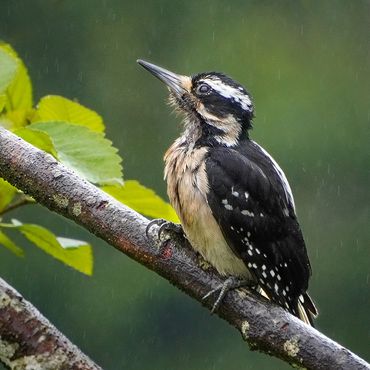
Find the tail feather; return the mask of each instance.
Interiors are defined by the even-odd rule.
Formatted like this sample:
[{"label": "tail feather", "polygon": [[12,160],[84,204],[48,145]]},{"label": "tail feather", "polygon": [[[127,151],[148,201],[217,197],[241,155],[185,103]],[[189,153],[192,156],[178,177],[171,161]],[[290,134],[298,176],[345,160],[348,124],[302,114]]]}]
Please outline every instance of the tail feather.
[{"label": "tail feather", "polygon": [[[288,310],[300,319],[307,324],[314,327],[314,318],[318,315],[318,311],[315,305],[310,297],[307,292],[299,297],[297,305],[297,309],[290,309]],[[258,291],[261,295],[270,300],[271,299],[268,295],[266,291],[260,287],[259,287]]]},{"label": "tail feather", "polygon": [[318,315],[318,311],[314,303],[311,298],[308,294],[309,293],[305,293],[303,296],[304,302],[305,307],[316,317]]},{"label": "tail feather", "polygon": [[314,328],[314,324],[313,319],[317,316],[318,312],[318,311],[312,300],[309,295],[306,293],[299,297],[298,303],[297,308],[298,306],[298,317],[307,324],[312,326]]}]

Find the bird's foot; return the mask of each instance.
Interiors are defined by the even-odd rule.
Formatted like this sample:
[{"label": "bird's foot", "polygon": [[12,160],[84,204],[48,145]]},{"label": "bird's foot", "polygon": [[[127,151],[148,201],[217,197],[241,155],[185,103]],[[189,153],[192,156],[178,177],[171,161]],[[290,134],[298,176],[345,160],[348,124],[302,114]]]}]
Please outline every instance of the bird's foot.
[{"label": "bird's foot", "polygon": [[202,300],[206,299],[212,295],[217,293],[218,295],[216,300],[213,305],[211,312],[212,313],[214,313],[219,307],[223,299],[227,293],[228,291],[236,289],[250,284],[251,283],[245,280],[241,280],[234,277],[229,277],[221,284],[207,293],[207,294],[203,296]]},{"label": "bird's foot", "polygon": [[167,234],[168,235],[170,239],[178,240],[179,239],[183,239],[184,237],[184,233],[181,224],[176,224],[163,219],[155,219],[150,222],[149,223],[146,228],[146,234],[147,238],[150,238],[150,233],[153,226],[157,226],[158,227],[157,234],[157,240],[161,240],[163,234]]}]

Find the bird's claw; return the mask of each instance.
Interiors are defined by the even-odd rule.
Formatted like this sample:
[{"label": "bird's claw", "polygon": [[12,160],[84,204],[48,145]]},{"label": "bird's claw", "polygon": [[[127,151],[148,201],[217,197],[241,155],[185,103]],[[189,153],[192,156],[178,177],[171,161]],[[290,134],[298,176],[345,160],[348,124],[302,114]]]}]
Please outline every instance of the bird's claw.
[{"label": "bird's claw", "polygon": [[150,237],[150,229],[155,225],[159,227],[168,221],[164,220],[165,219],[152,219],[154,220],[150,221],[146,227],[145,233],[147,238],[149,239]]},{"label": "bird's claw", "polygon": [[177,224],[170,222],[164,222],[160,227],[158,231],[158,237],[161,238],[163,232],[168,233],[172,236],[176,237],[181,236],[179,237],[183,237],[183,230],[181,224]]},{"label": "bird's claw", "polygon": [[208,298],[212,295],[218,292],[218,296],[212,307],[211,311],[212,315],[219,307],[223,299],[227,293],[229,291],[234,289],[239,288],[248,284],[246,281],[237,279],[238,278],[233,277],[229,277],[221,284],[220,284],[215,288],[210,291],[202,297],[202,301]]},{"label": "bird's claw", "polygon": [[151,229],[153,225],[155,225],[159,227],[157,232],[157,236],[158,240],[161,240],[162,234],[165,233],[170,234],[170,238],[174,239],[178,237],[179,237],[183,238],[184,236],[183,230],[181,224],[177,224],[167,221],[163,219],[154,219],[147,225],[146,230],[146,235],[148,239],[149,237],[150,229]]}]

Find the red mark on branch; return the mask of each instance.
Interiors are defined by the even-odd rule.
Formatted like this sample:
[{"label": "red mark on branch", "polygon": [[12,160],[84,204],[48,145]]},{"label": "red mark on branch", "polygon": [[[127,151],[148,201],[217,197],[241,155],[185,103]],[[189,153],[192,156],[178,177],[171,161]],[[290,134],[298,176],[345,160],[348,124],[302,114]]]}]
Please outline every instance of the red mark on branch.
[{"label": "red mark on branch", "polygon": [[164,259],[169,259],[171,258],[173,253],[171,245],[172,244],[168,241],[166,241],[161,249],[161,257]]},{"label": "red mark on branch", "polygon": [[101,201],[96,208],[99,210],[105,209],[108,203],[108,201]]}]

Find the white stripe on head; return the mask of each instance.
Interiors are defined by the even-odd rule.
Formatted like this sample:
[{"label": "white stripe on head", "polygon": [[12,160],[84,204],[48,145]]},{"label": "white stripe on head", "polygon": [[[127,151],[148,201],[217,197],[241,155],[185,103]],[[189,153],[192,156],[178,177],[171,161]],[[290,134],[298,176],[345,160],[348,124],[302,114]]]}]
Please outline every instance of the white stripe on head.
[{"label": "white stripe on head", "polygon": [[242,108],[247,111],[252,111],[253,107],[251,99],[242,87],[234,87],[229,85],[225,83],[221,80],[212,76],[212,77],[204,79],[198,82],[204,82],[209,85],[212,89],[222,96],[229,99],[232,98],[235,102],[239,103]]},{"label": "white stripe on head", "polygon": [[216,134],[215,138],[218,142],[225,145],[229,147],[234,146],[238,143],[238,139],[241,132],[241,127],[240,123],[236,120],[234,116],[230,114],[228,116],[220,118],[208,112],[205,108],[203,104],[199,104],[198,109],[199,114],[206,119],[207,124],[212,126],[223,132],[225,134],[217,135]]}]

